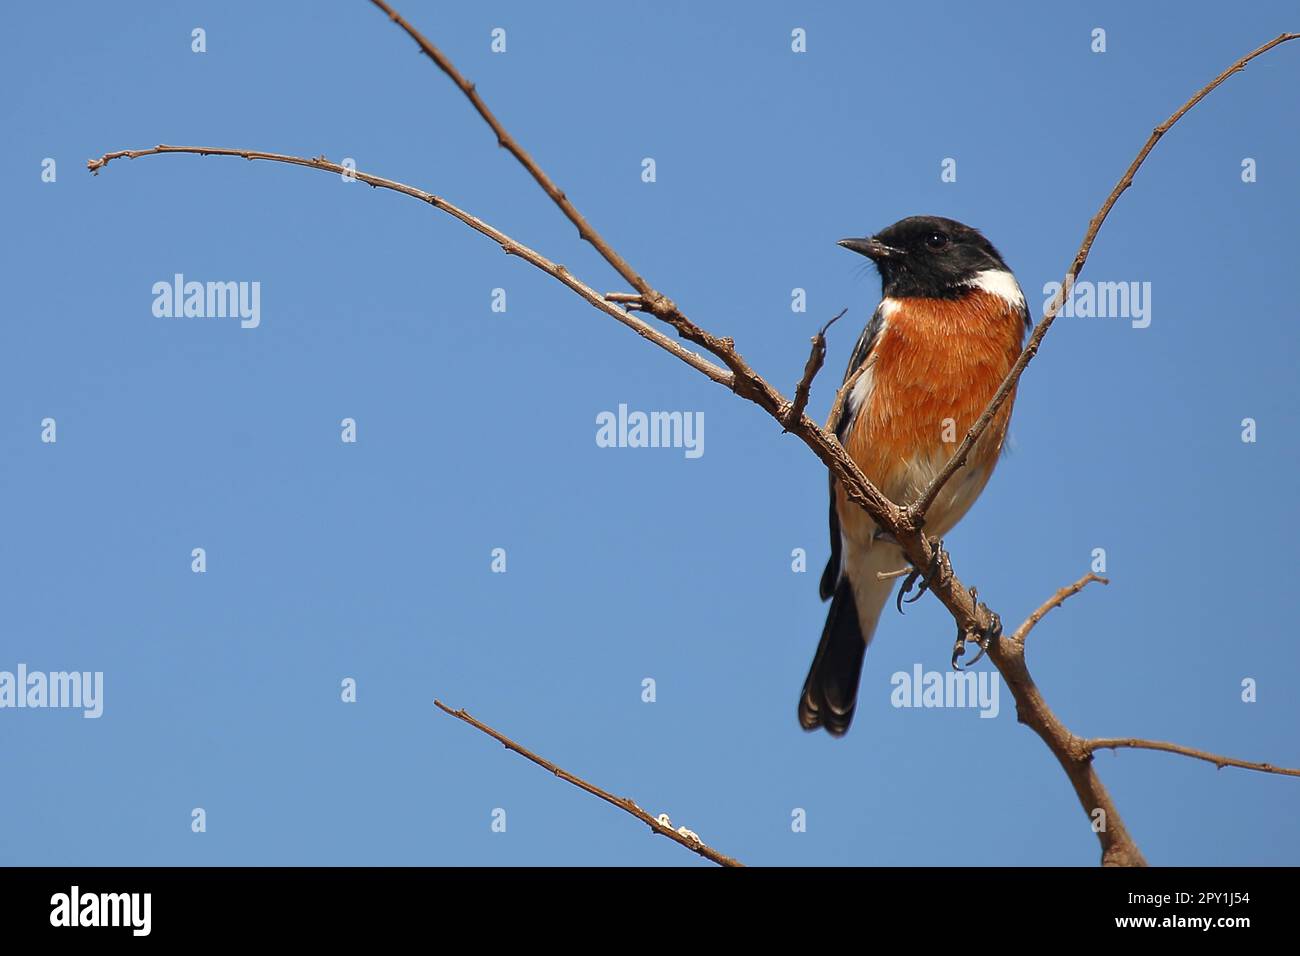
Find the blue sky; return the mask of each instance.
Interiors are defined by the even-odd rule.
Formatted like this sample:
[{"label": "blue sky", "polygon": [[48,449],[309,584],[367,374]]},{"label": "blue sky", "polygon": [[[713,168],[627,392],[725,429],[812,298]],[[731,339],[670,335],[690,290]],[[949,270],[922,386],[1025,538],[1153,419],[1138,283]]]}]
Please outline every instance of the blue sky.
[{"label": "blue sky", "polygon": [[[800,731],[794,706],[825,615],[816,582],[827,553],[824,468],[771,420],[434,209],[322,173],[218,158],[148,157],[87,175],[87,157],[166,141],[326,156],[442,194],[605,289],[623,288],[409,39],[366,2],[25,4],[9,10],[0,53],[6,319],[0,327],[0,573],[6,583],[0,669],[103,671],[105,713],[0,709],[0,862],[7,864],[706,864],[434,709],[435,695],[751,864],[1095,864],[1099,847],[1062,772],[1001,691],[1001,713],[891,707],[892,673],[946,669],[953,625],[932,598],[885,617],[868,655],[856,725],[843,741]],[[455,60],[519,139],[640,271],[783,388],[794,387],[814,328],[846,306],[812,404],[820,416],[880,286],[836,241],[923,212],[978,225],[999,247],[1037,307],[1044,283],[1060,279],[1092,214],[1152,127],[1235,58],[1298,22],[1293,4],[1263,3],[1214,12],[1176,5],[594,4],[404,2],[398,7]],[[1009,453],[980,502],[947,541],[958,573],[1013,624],[1106,551],[1110,588],[1091,588],[1041,624],[1031,639],[1030,665],[1049,702],[1076,734],[1162,738],[1250,759],[1300,766],[1298,591],[1289,584],[1297,511],[1297,308],[1293,300],[1300,44],[1275,49],[1200,105],[1161,142],[1101,234],[1083,278],[1152,283],[1149,328],[1118,318],[1061,318],[1022,382]],[[1097,764],[1138,843],[1154,864],[1295,864],[1297,782],[1149,752],[1101,753]],[[261,323],[154,317],[151,287],[173,277],[261,283]],[[597,447],[596,416],[619,407],[704,413],[705,452]],[[207,53],[190,52],[193,28],[206,29]],[[807,30],[807,53],[791,53],[793,28]],[[494,27],[506,29],[507,52],[489,51]],[[807,290],[807,313],[791,312],[793,288]],[[339,700],[345,677],[357,680],[357,703]],[[506,549],[507,573],[491,572],[492,549]],[[957,182],[940,182],[943,159],[957,160]],[[340,441],[342,419],[357,421],[357,442]],[[791,571],[793,549],[807,550],[808,572]],[[1106,53],[1091,52],[1093,28],[1106,29]]]}]

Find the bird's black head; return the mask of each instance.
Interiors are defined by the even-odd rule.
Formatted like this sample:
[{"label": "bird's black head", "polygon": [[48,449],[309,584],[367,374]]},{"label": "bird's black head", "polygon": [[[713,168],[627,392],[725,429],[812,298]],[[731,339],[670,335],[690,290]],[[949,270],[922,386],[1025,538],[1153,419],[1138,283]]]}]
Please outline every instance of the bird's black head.
[{"label": "bird's black head", "polygon": [[873,259],[881,275],[884,295],[888,297],[916,297],[955,298],[965,293],[976,276],[986,270],[1009,271],[995,247],[975,229],[954,220],[929,216],[917,216],[903,219],[870,237],[839,240],[839,245]]}]

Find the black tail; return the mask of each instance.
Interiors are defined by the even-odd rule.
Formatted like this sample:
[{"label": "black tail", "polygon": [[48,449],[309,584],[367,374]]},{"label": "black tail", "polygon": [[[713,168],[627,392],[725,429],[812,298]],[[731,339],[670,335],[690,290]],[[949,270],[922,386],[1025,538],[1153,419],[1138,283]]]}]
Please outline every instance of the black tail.
[{"label": "black tail", "polygon": [[850,582],[844,577],[835,589],[821,639],[804,685],[799,704],[799,722],[804,729],[810,731],[823,727],[835,737],[846,733],[852,721],[866,647]]}]

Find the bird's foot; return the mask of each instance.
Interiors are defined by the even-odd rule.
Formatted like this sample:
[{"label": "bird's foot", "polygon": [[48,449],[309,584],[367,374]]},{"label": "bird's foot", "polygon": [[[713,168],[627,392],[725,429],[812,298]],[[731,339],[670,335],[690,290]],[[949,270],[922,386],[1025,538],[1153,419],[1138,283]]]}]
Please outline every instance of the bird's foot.
[{"label": "bird's foot", "polygon": [[[903,603],[913,603],[925,593],[943,570],[947,557],[941,538],[930,538],[930,544],[932,549],[930,565],[924,572],[914,567],[905,579],[896,597],[896,607],[899,613],[903,612]],[[920,584],[913,596],[906,598],[918,580]]]},{"label": "bird's foot", "polygon": [[[980,651],[965,666],[969,667],[980,661],[993,642],[1001,637],[1003,628],[1000,616],[978,600],[976,587],[972,586],[968,591],[975,605],[977,614],[982,611],[989,621],[988,625],[978,634],[976,641]],[[964,654],[968,633],[959,625],[957,639],[952,653],[951,665],[954,670],[962,670],[958,662]]]}]

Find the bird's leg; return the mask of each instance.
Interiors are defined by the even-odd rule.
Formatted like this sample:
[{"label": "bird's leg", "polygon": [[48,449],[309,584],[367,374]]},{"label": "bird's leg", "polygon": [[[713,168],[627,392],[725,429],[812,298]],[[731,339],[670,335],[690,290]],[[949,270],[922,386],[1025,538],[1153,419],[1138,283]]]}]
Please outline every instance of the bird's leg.
[{"label": "bird's leg", "polygon": [[[977,613],[982,610],[989,619],[989,625],[979,633],[977,641],[979,652],[966,666],[970,667],[982,659],[994,640],[1000,638],[1003,629],[1000,616],[978,600],[976,587],[972,586],[969,590],[970,597],[975,604]],[[962,670],[957,661],[964,655],[967,632],[959,625],[957,639],[953,651],[951,665],[954,670]]]},{"label": "bird's leg", "polygon": [[902,614],[904,600],[919,579],[920,584],[915,594],[905,602],[913,603],[924,594],[942,571],[947,557],[941,538],[929,538],[932,550],[930,565],[924,572],[914,566],[904,581],[896,597],[896,609]]}]

